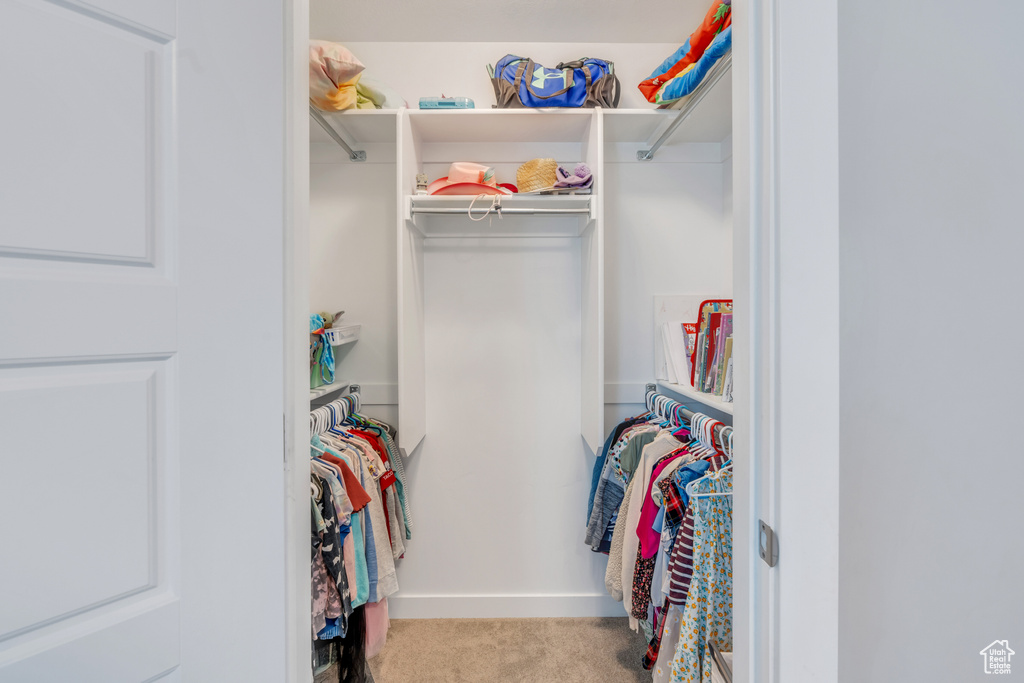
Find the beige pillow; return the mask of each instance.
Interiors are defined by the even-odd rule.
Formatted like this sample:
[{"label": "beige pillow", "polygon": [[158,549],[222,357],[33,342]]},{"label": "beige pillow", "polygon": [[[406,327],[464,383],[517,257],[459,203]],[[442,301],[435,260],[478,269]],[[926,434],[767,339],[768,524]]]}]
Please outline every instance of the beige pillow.
[{"label": "beige pillow", "polygon": [[[349,50],[340,44],[327,41],[313,40],[310,43],[310,72],[309,85],[310,99],[316,107],[326,111],[334,111],[352,107],[355,103],[354,87],[358,77],[365,67]],[[344,92],[352,92],[352,97],[345,97]]]}]

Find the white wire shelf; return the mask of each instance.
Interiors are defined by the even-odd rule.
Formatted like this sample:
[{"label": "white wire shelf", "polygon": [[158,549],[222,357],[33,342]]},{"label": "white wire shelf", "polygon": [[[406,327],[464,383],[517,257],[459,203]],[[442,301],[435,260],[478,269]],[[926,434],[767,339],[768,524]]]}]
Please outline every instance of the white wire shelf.
[{"label": "white wire shelf", "polygon": [[351,382],[337,382],[337,381],[331,384],[325,385],[316,388],[310,389],[310,395],[309,397],[311,402],[328,395],[345,391],[351,386]]}]

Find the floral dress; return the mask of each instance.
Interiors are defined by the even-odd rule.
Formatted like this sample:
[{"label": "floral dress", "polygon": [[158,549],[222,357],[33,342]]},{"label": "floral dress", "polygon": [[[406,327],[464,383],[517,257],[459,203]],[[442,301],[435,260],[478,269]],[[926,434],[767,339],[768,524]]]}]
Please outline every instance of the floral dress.
[{"label": "floral dress", "polygon": [[[679,639],[673,660],[670,680],[674,683],[712,683],[712,672],[709,642],[713,642],[723,652],[732,652],[732,496],[694,497],[690,500],[694,515],[693,576],[681,618]],[[695,483],[695,493],[732,492],[732,472],[727,470],[710,476]]]}]

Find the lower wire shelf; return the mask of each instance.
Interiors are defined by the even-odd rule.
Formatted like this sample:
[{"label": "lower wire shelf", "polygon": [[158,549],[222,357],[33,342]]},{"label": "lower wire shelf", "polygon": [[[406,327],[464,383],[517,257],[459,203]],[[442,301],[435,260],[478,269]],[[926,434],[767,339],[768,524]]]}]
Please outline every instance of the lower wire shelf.
[{"label": "lower wire shelf", "polygon": [[335,393],[341,392],[349,388],[351,384],[350,382],[336,382],[311,389],[310,390],[310,401],[313,401]]}]

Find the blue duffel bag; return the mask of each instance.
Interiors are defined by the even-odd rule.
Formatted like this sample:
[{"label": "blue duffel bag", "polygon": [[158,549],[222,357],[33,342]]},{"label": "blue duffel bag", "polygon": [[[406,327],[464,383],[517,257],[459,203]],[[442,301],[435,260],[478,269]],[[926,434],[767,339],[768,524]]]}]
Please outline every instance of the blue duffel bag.
[{"label": "blue duffel bag", "polygon": [[614,73],[614,63],[605,60],[589,58],[559,64],[553,69],[536,64],[533,60],[512,55],[505,55],[495,66],[492,73],[492,80],[498,108],[583,107],[600,107],[613,108],[618,106],[620,93],[618,80]]}]

